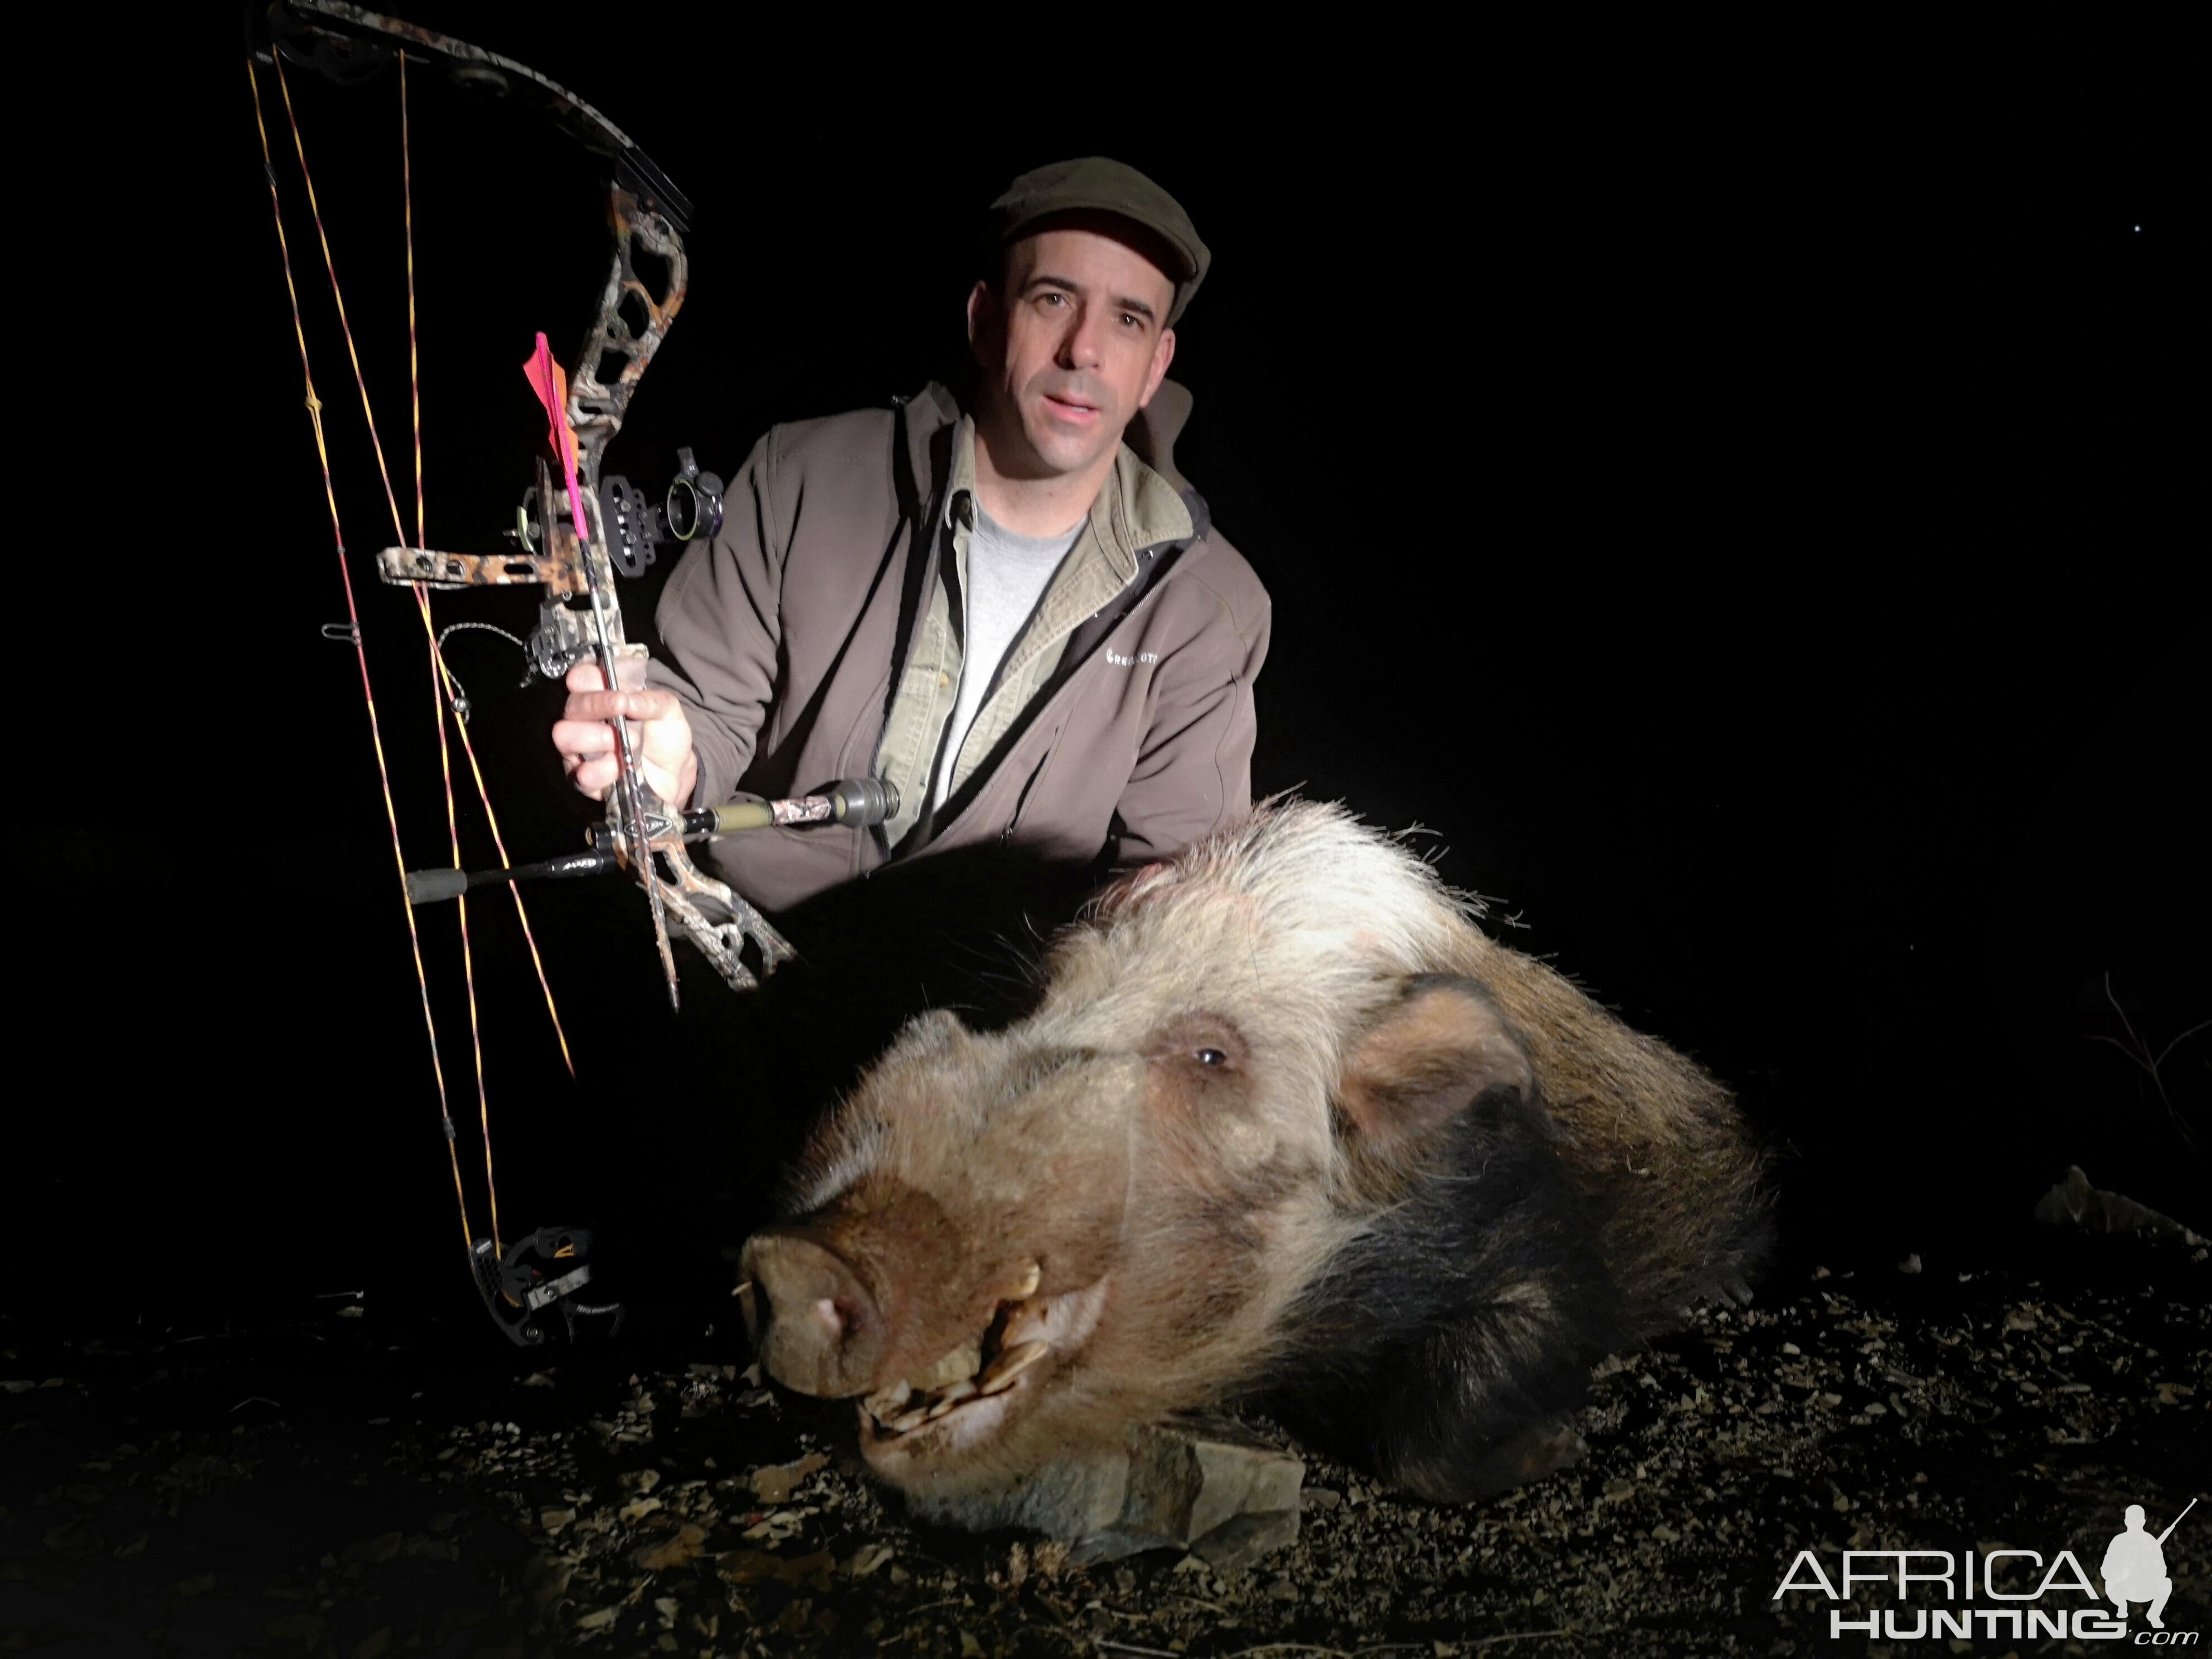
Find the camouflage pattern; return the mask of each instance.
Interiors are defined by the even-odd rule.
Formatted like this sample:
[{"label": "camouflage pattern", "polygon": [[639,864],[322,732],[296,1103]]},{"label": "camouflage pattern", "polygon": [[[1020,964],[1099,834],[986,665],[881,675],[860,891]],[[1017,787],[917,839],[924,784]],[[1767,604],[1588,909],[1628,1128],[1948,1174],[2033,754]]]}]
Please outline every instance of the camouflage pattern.
[{"label": "camouflage pattern", "polygon": [[[449,588],[534,584],[545,589],[538,627],[529,645],[534,672],[557,679],[578,661],[599,657],[612,684],[617,662],[645,653],[625,640],[599,495],[601,463],[642,377],[681,307],[689,283],[682,235],[690,204],[632,141],[595,108],[528,67],[477,46],[337,0],[281,0],[267,15],[271,41],[286,54],[337,73],[368,73],[395,50],[440,63],[459,81],[524,97],[614,165],[608,209],[614,244],[611,268],[571,380],[566,414],[577,440],[578,481],[588,538],[580,547],[567,508],[541,461],[535,497],[537,534],[513,553],[474,556],[394,546],[380,551],[376,564],[384,582]],[[737,990],[757,984],[743,953],[750,942],[763,973],[794,953],[780,934],[726,884],[702,875],[686,854],[678,815],[651,794],[631,769],[623,787],[611,792],[607,833],[613,849],[645,886],[659,927],[664,911]],[[634,256],[640,248],[660,263],[659,292],[640,276]]]}]

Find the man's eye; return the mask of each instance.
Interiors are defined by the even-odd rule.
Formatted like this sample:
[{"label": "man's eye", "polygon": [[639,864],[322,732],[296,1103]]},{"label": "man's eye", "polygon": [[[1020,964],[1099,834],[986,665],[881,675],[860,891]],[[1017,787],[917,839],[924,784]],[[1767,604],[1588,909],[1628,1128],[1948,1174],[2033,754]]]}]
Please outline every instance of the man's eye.
[{"label": "man's eye", "polygon": [[1134,329],[1142,327],[1141,319],[1133,313],[1122,313],[1120,319],[1124,326]]}]

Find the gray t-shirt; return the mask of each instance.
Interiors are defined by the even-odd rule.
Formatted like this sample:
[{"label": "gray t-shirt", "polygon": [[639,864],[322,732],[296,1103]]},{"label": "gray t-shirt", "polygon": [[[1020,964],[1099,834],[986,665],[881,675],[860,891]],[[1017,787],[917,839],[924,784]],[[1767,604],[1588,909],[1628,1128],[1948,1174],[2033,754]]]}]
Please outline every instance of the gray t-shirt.
[{"label": "gray t-shirt", "polygon": [[1062,536],[1039,538],[1017,534],[998,525],[977,505],[968,547],[965,627],[960,679],[954,708],[946,726],[932,793],[933,806],[941,806],[947,797],[959,751],[1004,655],[1023,629],[1084,526],[1082,520]]}]

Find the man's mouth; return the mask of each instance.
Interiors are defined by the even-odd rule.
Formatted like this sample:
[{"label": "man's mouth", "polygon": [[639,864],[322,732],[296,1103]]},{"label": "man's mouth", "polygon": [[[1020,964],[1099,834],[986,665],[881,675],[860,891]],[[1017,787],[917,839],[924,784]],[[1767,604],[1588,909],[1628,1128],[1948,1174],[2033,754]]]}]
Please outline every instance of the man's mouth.
[{"label": "man's mouth", "polygon": [[1089,401],[1066,394],[1046,393],[1044,399],[1054,413],[1064,418],[1084,420],[1094,419],[1099,413],[1099,406]]}]

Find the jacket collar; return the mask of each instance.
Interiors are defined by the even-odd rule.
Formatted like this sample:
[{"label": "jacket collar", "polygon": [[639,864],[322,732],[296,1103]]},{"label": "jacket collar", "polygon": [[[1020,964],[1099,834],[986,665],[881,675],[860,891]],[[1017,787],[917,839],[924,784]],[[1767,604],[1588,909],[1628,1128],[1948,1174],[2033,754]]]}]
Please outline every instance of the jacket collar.
[{"label": "jacket collar", "polygon": [[[1137,575],[1140,551],[1188,541],[1199,532],[1192,503],[1124,441],[1090,511],[1087,522],[1097,544],[1117,576],[1125,582]],[[951,405],[949,393],[940,402],[932,398],[944,389],[933,384],[915,404],[908,433],[919,478],[930,478],[933,471],[930,440],[941,427],[943,410],[954,416],[943,490],[929,489],[927,495],[942,501],[941,525],[972,525],[975,508],[975,433],[973,417]],[[1180,406],[1187,413],[1187,395]]]}]

